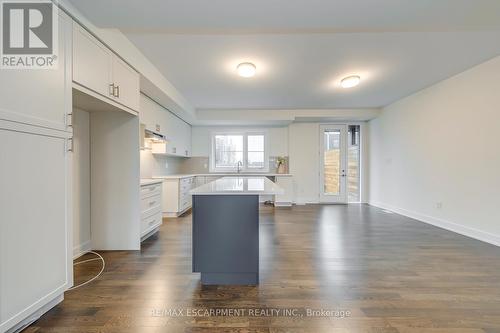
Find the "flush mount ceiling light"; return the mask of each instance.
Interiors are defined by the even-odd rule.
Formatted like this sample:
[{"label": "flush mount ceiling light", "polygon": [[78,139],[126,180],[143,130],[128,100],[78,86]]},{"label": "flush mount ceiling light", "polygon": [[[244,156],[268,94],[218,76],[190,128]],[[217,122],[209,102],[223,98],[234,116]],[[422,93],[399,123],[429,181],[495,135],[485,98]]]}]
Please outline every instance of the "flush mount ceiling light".
[{"label": "flush mount ceiling light", "polygon": [[361,79],[360,76],[355,75],[353,76],[348,76],[341,80],[341,84],[342,88],[351,88],[357,86],[360,82]]},{"label": "flush mount ceiling light", "polygon": [[244,62],[239,64],[236,69],[239,76],[246,78],[253,77],[256,73],[256,66],[252,63],[248,62]]}]

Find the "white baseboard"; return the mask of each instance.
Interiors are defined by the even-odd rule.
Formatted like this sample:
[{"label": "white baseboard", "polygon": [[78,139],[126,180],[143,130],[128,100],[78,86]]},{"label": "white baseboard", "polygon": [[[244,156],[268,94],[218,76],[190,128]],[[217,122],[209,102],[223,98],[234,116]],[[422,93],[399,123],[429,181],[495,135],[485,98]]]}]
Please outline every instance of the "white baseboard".
[{"label": "white baseboard", "polygon": [[89,240],[81,244],[74,246],[73,251],[73,260],[78,258],[87,252],[91,250],[91,240]]},{"label": "white baseboard", "polygon": [[315,204],[319,204],[319,200],[318,199],[303,197],[305,198],[299,198],[301,197],[297,198],[296,199],[294,202],[296,205],[302,205]]},{"label": "white baseboard", "polygon": [[391,211],[404,216],[450,231],[481,241],[497,246],[500,246],[500,235],[491,234],[491,233],[469,227],[449,221],[412,211],[380,202],[371,201],[368,204],[372,206]]},{"label": "white baseboard", "polygon": [[277,207],[291,207],[293,205],[292,202],[274,202],[274,206]]}]

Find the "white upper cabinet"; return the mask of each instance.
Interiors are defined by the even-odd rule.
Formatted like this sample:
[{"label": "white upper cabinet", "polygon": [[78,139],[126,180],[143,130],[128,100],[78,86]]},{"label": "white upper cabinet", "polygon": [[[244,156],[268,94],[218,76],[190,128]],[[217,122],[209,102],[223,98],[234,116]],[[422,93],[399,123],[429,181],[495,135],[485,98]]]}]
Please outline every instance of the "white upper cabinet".
[{"label": "white upper cabinet", "polygon": [[167,136],[169,140],[166,153],[170,155],[173,155],[185,157],[191,157],[191,125],[187,123],[172,113],[168,112],[166,119],[167,121],[166,126]]},{"label": "white upper cabinet", "polygon": [[73,81],[74,81],[104,96],[113,97],[112,80],[112,62],[113,56],[111,51],[80,26],[74,22],[73,37]]},{"label": "white upper cabinet", "polygon": [[183,121],[179,119],[180,123],[179,124],[179,128],[181,129],[179,147],[180,149],[179,154],[188,157],[192,156],[191,155],[191,126]]},{"label": "white upper cabinet", "polygon": [[115,100],[124,105],[129,107],[134,110],[139,110],[139,99],[140,95],[139,78],[139,74],[118,57],[114,56],[113,59],[113,63],[112,67],[114,95]]},{"label": "white upper cabinet", "polygon": [[60,10],[58,30],[59,28],[58,67],[54,69],[44,69],[28,70],[22,69],[0,70],[0,119],[9,120],[18,123],[65,131],[70,130],[67,123],[69,119],[66,112],[71,109],[71,19]]},{"label": "white upper cabinet", "polygon": [[167,137],[168,141],[166,144],[158,144],[152,152],[156,154],[163,154],[172,156],[189,157],[191,156],[191,125],[187,123],[143,94],[140,94],[140,122],[145,125],[146,129],[163,135]]},{"label": "white upper cabinet", "polygon": [[171,134],[167,133],[167,121],[165,113],[168,112],[152,100],[141,93],[140,98],[140,105],[139,109],[140,111],[139,115],[141,124],[144,124],[146,129],[166,136]]},{"label": "white upper cabinet", "polygon": [[73,23],[73,81],[78,84],[77,89],[82,87],[129,108],[135,111],[139,111],[139,97],[140,93],[139,80],[139,74],[87,31],[76,23]]}]

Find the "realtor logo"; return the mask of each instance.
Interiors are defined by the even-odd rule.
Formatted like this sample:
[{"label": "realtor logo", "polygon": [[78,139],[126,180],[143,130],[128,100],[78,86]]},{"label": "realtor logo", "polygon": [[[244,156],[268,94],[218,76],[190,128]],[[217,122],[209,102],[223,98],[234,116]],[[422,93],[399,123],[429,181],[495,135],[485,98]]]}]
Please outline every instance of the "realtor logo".
[{"label": "realtor logo", "polygon": [[57,24],[58,20],[57,7],[51,1],[45,0],[38,1],[2,1],[1,6],[2,30],[1,35],[2,39],[1,44],[1,68],[6,69],[48,69],[57,67],[57,49],[58,41],[57,36],[58,28]]}]

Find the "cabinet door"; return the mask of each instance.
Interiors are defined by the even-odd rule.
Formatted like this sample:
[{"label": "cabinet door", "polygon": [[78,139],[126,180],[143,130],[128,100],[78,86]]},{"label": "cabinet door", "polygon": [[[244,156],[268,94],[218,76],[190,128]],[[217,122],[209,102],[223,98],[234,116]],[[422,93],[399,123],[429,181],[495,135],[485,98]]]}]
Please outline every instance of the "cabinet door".
[{"label": "cabinet door", "polygon": [[59,45],[58,68],[48,70],[0,70],[0,119],[58,130],[67,130],[66,125],[67,113],[71,108],[71,41],[72,31],[70,18],[63,12],[59,11],[58,39]]},{"label": "cabinet door", "polygon": [[177,117],[170,113],[171,112],[165,111],[166,118],[165,116],[166,124],[165,122],[167,136],[169,141],[168,140],[167,150],[169,154],[179,155],[180,151],[179,146],[179,137],[182,130],[179,126]]},{"label": "cabinet door", "polygon": [[178,134],[179,155],[186,157],[192,156],[191,155],[191,126],[182,120],[178,118],[177,119],[178,128],[181,129]]},{"label": "cabinet door", "polygon": [[0,332],[13,326],[65,291],[72,283],[72,254],[71,193],[71,153],[66,152],[66,139],[55,131],[49,136],[38,133],[27,133],[14,130],[6,130],[0,119],[0,197]]},{"label": "cabinet door", "polygon": [[74,23],[73,34],[73,81],[87,88],[104,96],[112,98],[112,89],[109,88],[112,83],[112,64],[113,54],[109,49],[89,33],[76,23]]},{"label": "cabinet door", "polygon": [[122,60],[116,56],[113,56],[113,65],[112,69],[113,73],[113,82],[115,86],[115,95],[114,97],[116,101],[134,110],[139,111],[139,99],[140,95],[139,82],[139,74]]},{"label": "cabinet door", "polygon": [[167,135],[167,128],[166,123],[168,122],[164,119],[167,117],[167,111],[160,106],[154,101],[145,95],[140,93],[139,101],[140,99],[139,113],[140,119],[140,123],[145,125],[148,130],[164,135]]}]

